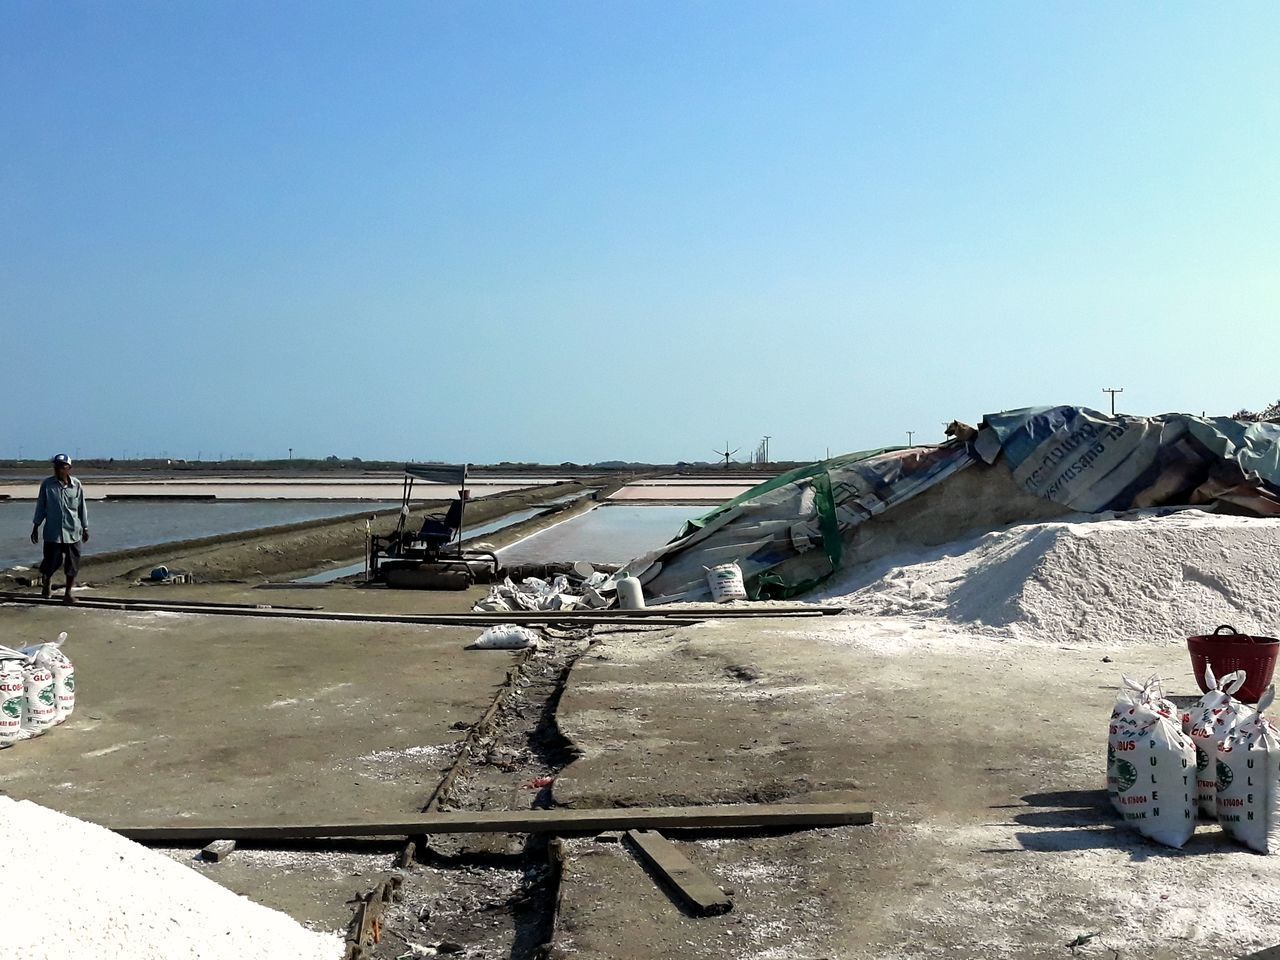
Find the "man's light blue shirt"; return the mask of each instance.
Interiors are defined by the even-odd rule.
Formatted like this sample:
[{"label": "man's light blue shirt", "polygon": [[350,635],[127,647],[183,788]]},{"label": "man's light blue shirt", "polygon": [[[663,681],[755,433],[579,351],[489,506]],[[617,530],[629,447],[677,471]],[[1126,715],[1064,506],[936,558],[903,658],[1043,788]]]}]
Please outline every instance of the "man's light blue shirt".
[{"label": "man's light blue shirt", "polygon": [[56,477],[48,477],[42,482],[37,499],[33,525],[38,526],[43,523],[43,541],[57,543],[77,543],[82,540],[84,531],[87,527],[87,510],[82,486],[77,478],[71,477],[67,486],[63,486]]}]

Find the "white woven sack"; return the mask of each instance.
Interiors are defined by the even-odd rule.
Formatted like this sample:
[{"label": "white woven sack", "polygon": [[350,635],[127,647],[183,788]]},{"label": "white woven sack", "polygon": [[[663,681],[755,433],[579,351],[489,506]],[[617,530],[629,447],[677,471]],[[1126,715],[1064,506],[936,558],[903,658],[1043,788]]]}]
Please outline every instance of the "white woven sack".
[{"label": "white woven sack", "polygon": [[521,649],[532,646],[536,648],[539,643],[538,635],[529,629],[513,624],[499,624],[485,630],[476,641],[469,645],[467,649]]},{"label": "white woven sack", "polygon": [[1120,739],[1129,735],[1139,724],[1138,707],[1144,706],[1171,720],[1177,716],[1177,710],[1172,702],[1164,698],[1161,683],[1158,677],[1152,676],[1143,683],[1122,675],[1122,685],[1110,717],[1107,757],[1107,783],[1108,795],[1114,809],[1123,816],[1125,811],[1118,798],[1118,779],[1116,769],[1116,745]]},{"label": "white woven sack", "polygon": [[22,720],[25,692],[25,684],[22,661],[6,659],[0,661],[0,742],[12,742],[23,738]]},{"label": "white woven sack", "polygon": [[1176,848],[1181,848],[1194,833],[1197,815],[1195,779],[1195,748],[1190,738],[1183,733],[1177,721],[1144,704],[1136,707],[1133,718],[1136,722],[1125,730],[1115,743],[1114,773],[1116,778],[1117,800],[1126,824],[1154,841]]},{"label": "white woven sack", "polygon": [[1182,716],[1182,728],[1192,739],[1196,748],[1197,787],[1199,808],[1206,817],[1217,817],[1216,794],[1217,790],[1216,761],[1218,746],[1232,731],[1240,719],[1253,711],[1232,697],[1246,682],[1246,672],[1240,669],[1221,678],[1215,677],[1211,667],[1206,663],[1204,680],[1208,690],[1195,705]]},{"label": "white woven sack", "polygon": [[1274,722],[1262,714],[1274,701],[1275,689],[1273,685],[1261,698],[1255,713],[1241,720],[1218,747],[1216,757],[1216,789],[1218,818],[1224,832],[1251,849],[1263,854],[1280,853],[1280,732]]},{"label": "white woven sack", "polygon": [[709,568],[705,568],[707,581],[711,592],[713,601],[717,603],[748,599],[741,568],[736,562],[721,564]]},{"label": "white woven sack", "polygon": [[23,666],[24,686],[24,705],[22,721],[22,730],[32,736],[41,734],[54,725],[56,714],[56,695],[52,672],[46,667],[37,663],[28,663]]}]

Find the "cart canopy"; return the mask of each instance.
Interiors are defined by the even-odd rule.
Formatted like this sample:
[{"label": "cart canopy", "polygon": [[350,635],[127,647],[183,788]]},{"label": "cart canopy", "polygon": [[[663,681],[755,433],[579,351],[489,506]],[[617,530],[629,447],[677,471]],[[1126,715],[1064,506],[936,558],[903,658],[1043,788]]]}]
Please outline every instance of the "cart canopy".
[{"label": "cart canopy", "polygon": [[405,464],[404,469],[405,475],[424,481],[460,486],[465,484],[470,464],[451,465],[447,464]]}]

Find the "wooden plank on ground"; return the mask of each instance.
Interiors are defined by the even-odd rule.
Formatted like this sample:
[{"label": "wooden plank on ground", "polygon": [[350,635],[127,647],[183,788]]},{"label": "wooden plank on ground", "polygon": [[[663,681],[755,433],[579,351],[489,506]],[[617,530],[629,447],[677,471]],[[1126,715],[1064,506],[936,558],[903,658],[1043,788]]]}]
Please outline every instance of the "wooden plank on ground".
[{"label": "wooden plank on ground", "polygon": [[717,916],[732,910],[732,901],[708,875],[695,865],[672,843],[656,831],[640,830],[628,830],[625,836],[642,858],[662,879],[681,903],[697,916]]},{"label": "wooden plank on ground", "polygon": [[873,822],[873,811],[860,804],[832,803],[824,804],[747,804],[676,807],[489,811],[426,812],[393,820],[370,820],[340,823],[240,824],[141,826],[105,824],[108,828],[131,839],[148,842],[205,841],[216,839],[265,840],[415,836],[468,833],[570,834],[633,829],[751,829],[864,825]]},{"label": "wooden plank on ground", "polygon": [[202,859],[214,862],[219,862],[233,852],[236,846],[236,841],[229,839],[220,839],[210,843],[201,850]]}]

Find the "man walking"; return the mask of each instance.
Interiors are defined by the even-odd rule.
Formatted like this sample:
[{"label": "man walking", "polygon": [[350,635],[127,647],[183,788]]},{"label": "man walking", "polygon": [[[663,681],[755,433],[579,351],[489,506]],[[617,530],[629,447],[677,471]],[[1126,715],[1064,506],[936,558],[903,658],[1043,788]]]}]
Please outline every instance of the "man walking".
[{"label": "man walking", "polygon": [[66,579],[64,602],[75,603],[72,591],[79,567],[81,542],[88,542],[87,513],[83,490],[79,480],[71,476],[71,460],[63,453],[52,458],[53,474],[42,482],[39,492],[33,522],[31,540],[32,544],[38,543],[40,527],[43,523],[43,559],[40,566],[42,577],[42,597],[50,598],[52,576],[59,566],[63,567]]}]

